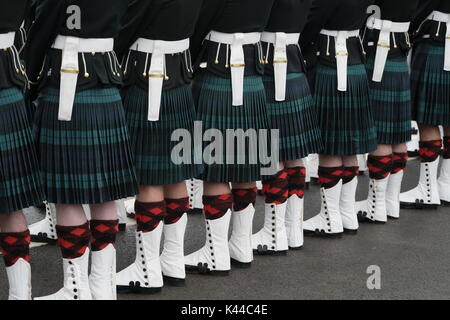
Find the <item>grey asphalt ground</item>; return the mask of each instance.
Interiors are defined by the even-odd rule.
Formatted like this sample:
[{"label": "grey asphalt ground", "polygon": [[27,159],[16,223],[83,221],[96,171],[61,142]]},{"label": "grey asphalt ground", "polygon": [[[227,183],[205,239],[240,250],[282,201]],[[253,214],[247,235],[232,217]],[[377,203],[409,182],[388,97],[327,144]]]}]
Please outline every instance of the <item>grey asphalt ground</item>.
[{"label": "grey asphalt ground", "polygon": [[[337,240],[306,238],[304,249],[297,251],[290,251],[287,256],[256,256],[251,269],[233,269],[228,277],[189,275],[184,288],[164,287],[161,293],[153,295],[119,295],[119,299],[165,299],[169,300],[182,299],[299,299],[450,299],[450,208],[442,207],[435,211],[402,210],[400,220],[390,221],[385,225],[361,225],[358,235],[353,236],[349,235]],[[62,283],[62,270],[59,250],[54,246],[48,245],[31,249],[33,280],[33,295],[38,296],[52,293],[59,289]],[[134,261],[134,235],[135,227],[128,227],[126,232],[119,235],[117,244],[118,254],[118,271]],[[204,225],[201,215],[191,215],[186,234],[185,253],[190,253],[202,246],[204,242]],[[319,188],[313,184],[306,195],[305,214],[307,219],[319,211]],[[366,272],[370,265],[380,266],[381,272],[381,290],[369,290],[365,284],[369,276]],[[403,190],[409,190],[416,184],[418,177],[418,162],[410,161],[406,175]],[[263,222],[263,199],[259,196],[253,229],[259,230]],[[0,299],[7,299],[6,274],[2,260],[0,266]],[[362,200],[367,191],[367,177],[360,177],[360,187],[358,191],[357,199]],[[41,215],[35,212],[29,215],[30,223],[40,219]]]}]

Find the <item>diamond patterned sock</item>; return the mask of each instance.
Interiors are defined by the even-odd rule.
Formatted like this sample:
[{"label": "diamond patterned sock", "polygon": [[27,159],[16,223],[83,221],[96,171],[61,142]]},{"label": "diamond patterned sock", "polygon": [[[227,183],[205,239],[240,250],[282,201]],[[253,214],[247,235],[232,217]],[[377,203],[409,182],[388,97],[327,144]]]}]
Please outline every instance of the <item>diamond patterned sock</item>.
[{"label": "diamond patterned sock", "polygon": [[450,159],[450,138],[449,136],[445,136],[443,139],[444,143],[443,158],[446,159]]},{"label": "diamond patterned sock", "polygon": [[388,177],[392,170],[393,166],[393,156],[394,155],[391,154],[384,156],[379,156],[369,155],[368,160],[369,176],[371,179],[380,180],[385,178]]},{"label": "diamond patterned sock", "polygon": [[263,191],[265,198],[265,202],[271,204],[276,204],[276,205],[284,203],[288,197],[288,174],[286,170],[280,170],[276,175],[269,179],[263,181]]},{"label": "diamond patterned sock", "polygon": [[166,204],[166,215],[164,218],[164,223],[167,224],[173,224],[179,221],[183,214],[187,212],[189,209],[189,199],[190,198],[186,197],[185,198],[175,199],[170,199],[166,198],[165,200]]},{"label": "diamond patterned sock", "polygon": [[322,188],[329,189],[337,185],[342,178],[343,178],[344,168],[342,167],[325,167],[319,166],[318,173],[319,177],[318,182],[321,186]]},{"label": "diamond patterned sock", "polygon": [[159,224],[164,218],[166,214],[166,206],[165,201],[155,202],[151,202],[147,203],[136,201],[135,204],[135,210],[136,214],[135,215],[137,223],[137,231],[139,232],[141,231],[145,233],[150,232],[157,228]]},{"label": "diamond patterned sock", "polygon": [[109,244],[113,244],[115,247],[116,237],[118,230],[118,220],[90,220],[91,242],[91,247],[92,251],[100,251],[107,247]]},{"label": "diamond patterned sock", "polygon": [[391,173],[394,174],[404,170],[406,167],[408,159],[408,153],[394,153],[393,156],[393,168]]},{"label": "diamond patterned sock", "polygon": [[233,199],[233,210],[236,211],[241,211],[248,207],[252,203],[254,207],[255,206],[257,193],[257,188],[255,187],[256,188],[246,189],[232,189]]},{"label": "diamond patterned sock", "polygon": [[9,267],[13,265],[21,258],[28,262],[30,261],[29,253],[30,235],[29,229],[23,232],[11,233],[0,233],[0,247],[2,248],[2,252],[6,267]]},{"label": "diamond patterned sock", "polygon": [[355,177],[359,175],[359,167],[355,166],[351,166],[353,167],[344,167],[343,176],[343,184],[345,184],[351,182]]},{"label": "diamond patterned sock", "polygon": [[287,168],[286,171],[288,175],[288,196],[296,195],[300,198],[304,197],[305,186],[306,182],[306,168],[304,167],[295,167],[291,168]]},{"label": "diamond patterned sock", "polygon": [[436,140],[432,141],[420,141],[419,144],[419,155],[422,163],[431,162],[435,161],[439,156],[441,152],[442,146],[442,141],[440,140]]},{"label": "diamond patterned sock", "polygon": [[61,250],[64,259],[74,259],[82,256],[85,252],[89,245],[91,235],[89,228],[89,224],[87,221],[85,224],[77,226],[63,226],[57,225],[56,228],[58,239],[58,244]]},{"label": "diamond patterned sock", "polygon": [[233,203],[233,199],[232,194],[223,194],[225,195],[211,196],[203,196],[203,200],[205,217],[208,220],[213,220],[218,219],[224,216],[228,210],[232,208]]}]

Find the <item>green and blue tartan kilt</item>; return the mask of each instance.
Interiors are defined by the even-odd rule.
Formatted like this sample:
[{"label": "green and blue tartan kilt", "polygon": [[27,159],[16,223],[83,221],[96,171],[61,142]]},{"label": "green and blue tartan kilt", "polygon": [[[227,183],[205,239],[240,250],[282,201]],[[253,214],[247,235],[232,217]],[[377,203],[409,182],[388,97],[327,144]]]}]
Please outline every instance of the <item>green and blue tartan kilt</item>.
[{"label": "green and blue tartan kilt", "polygon": [[375,82],[371,80],[373,75],[374,65],[374,59],[368,59],[366,67],[369,80],[371,107],[377,132],[377,140],[378,144],[383,144],[394,145],[409,142],[411,139],[411,124],[412,116],[410,80],[409,69],[406,57],[405,59],[387,60],[382,80],[381,82]]},{"label": "green and blue tartan kilt", "polygon": [[314,103],[318,113],[319,121],[319,126],[321,130],[324,143],[324,150],[323,154],[340,156],[362,154],[368,153],[373,151],[377,148],[376,131],[370,106],[369,91],[369,86],[365,66],[361,64],[359,65],[348,66],[348,73],[347,92],[341,92],[337,90],[337,69],[320,64],[317,66],[314,99]]},{"label": "green and blue tartan kilt", "polygon": [[[270,129],[270,121],[267,108],[265,89],[261,76],[247,76],[244,80],[244,102],[242,106],[232,106],[232,92],[231,79],[218,77],[205,70],[201,70],[195,77],[193,85],[194,100],[196,104],[198,120],[202,121],[203,131],[206,135],[211,128],[218,130],[223,138],[223,149],[220,155],[212,152],[213,157],[221,157],[223,162],[208,164],[212,160],[207,157],[201,179],[207,182],[236,183],[243,183],[261,180],[261,170],[263,166],[258,155],[264,139],[258,139],[258,143],[252,144],[248,138],[242,151],[238,154],[236,142],[234,151],[230,150],[228,158],[235,157],[231,164],[227,163],[227,152],[226,148],[230,143],[225,139],[227,130],[235,130],[240,129],[246,132],[251,128],[258,133]],[[209,142],[204,144],[205,155],[211,154],[207,150],[212,146]],[[238,163],[237,159],[239,155],[245,160]],[[270,131],[267,138],[270,142]]]},{"label": "green and blue tartan kilt", "polygon": [[24,97],[20,90],[16,88],[0,89],[0,214],[5,214],[21,210],[40,203],[44,200],[42,189],[42,185],[31,130],[31,126],[28,120]]},{"label": "green and blue tartan kilt", "polygon": [[44,181],[44,191],[49,202],[59,204],[97,204],[125,198],[136,195],[138,191],[126,122],[120,94],[117,88],[92,89],[81,91],[76,93],[71,121],[58,121],[59,97],[59,89],[47,87],[43,90],[38,99],[38,106],[35,117],[35,128],[34,132],[37,145],[38,157]]},{"label": "green and blue tartan kilt", "polygon": [[419,124],[450,126],[450,72],[444,70],[444,57],[445,51],[444,46],[435,45],[427,41],[422,41],[415,49],[412,62],[411,80],[412,88],[413,117]]},{"label": "green and blue tartan kilt", "polygon": [[[123,91],[125,113],[129,129],[137,177],[140,185],[158,185],[175,184],[197,176],[201,170],[201,166],[195,162],[193,148],[182,150],[182,154],[176,154],[181,157],[185,156],[189,160],[177,165],[172,158],[172,150],[181,142],[172,140],[172,135],[177,130],[183,130],[189,137],[194,138],[194,132],[195,110],[191,88],[188,84],[178,88],[163,91],[162,96],[159,121],[148,121],[148,91],[136,86],[130,86]],[[190,146],[193,147],[193,139],[191,140]]]},{"label": "green and blue tartan kilt", "polygon": [[286,93],[286,99],[282,102],[275,101],[275,83],[273,77],[264,76],[263,79],[266,91],[267,101],[267,106],[271,122],[271,129],[279,129],[280,147],[280,161],[284,161],[295,160],[307,157],[308,155],[321,152],[323,147],[317,114],[313,106],[313,101],[306,76],[302,73],[287,74]]}]

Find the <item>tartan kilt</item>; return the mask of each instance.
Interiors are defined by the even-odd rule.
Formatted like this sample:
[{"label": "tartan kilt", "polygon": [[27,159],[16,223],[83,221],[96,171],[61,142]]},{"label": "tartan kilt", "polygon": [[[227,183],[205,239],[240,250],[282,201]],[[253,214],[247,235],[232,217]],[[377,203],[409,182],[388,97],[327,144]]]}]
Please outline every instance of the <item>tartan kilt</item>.
[{"label": "tartan kilt", "polygon": [[320,130],[318,126],[318,121],[317,114],[313,106],[313,100],[311,95],[307,78],[304,73],[287,74],[286,91],[286,100],[281,102],[275,101],[275,83],[273,77],[265,76],[263,78],[266,91],[267,101],[267,106],[271,122],[271,129],[279,129],[280,145],[280,161],[285,161],[301,159],[307,157],[309,154],[320,153],[323,147]]},{"label": "tartan kilt", "polygon": [[411,78],[412,87],[413,119],[420,124],[439,126],[450,126],[450,72],[444,70],[444,58],[445,50],[444,46],[440,46],[427,41],[423,41],[418,44],[414,51],[412,63]]},{"label": "tartan kilt", "polygon": [[183,129],[192,137],[194,136],[195,109],[190,85],[185,85],[178,88],[163,91],[162,96],[159,121],[148,121],[148,92],[137,86],[131,86],[123,89],[124,106],[130,134],[132,152],[133,152],[137,178],[140,185],[158,185],[175,184],[197,176],[200,172],[201,166],[195,164],[194,153],[192,149],[182,151],[190,153],[185,155],[191,160],[181,164],[176,164],[172,161],[171,154],[178,141],[171,141],[172,133],[178,129]]},{"label": "tartan kilt", "polygon": [[411,138],[412,129],[411,128],[412,113],[411,106],[411,97],[409,67],[406,58],[402,59],[388,59],[385,67],[382,82],[375,82],[371,80],[373,75],[374,65],[374,58],[368,59],[366,67],[369,80],[371,108],[377,132],[377,140],[378,144],[394,145],[409,142]]},{"label": "tartan kilt", "polygon": [[71,121],[58,121],[59,97],[59,89],[48,87],[42,90],[38,99],[38,105],[35,117],[34,133],[38,152],[38,157],[44,181],[44,191],[49,202],[59,204],[97,204],[125,198],[136,195],[138,191],[125,117],[120,94],[118,88],[110,88],[83,90],[76,93]]},{"label": "tartan kilt", "polygon": [[341,92],[337,90],[337,69],[334,67],[329,67],[319,63],[317,68],[314,98],[314,104],[318,111],[319,125],[324,143],[324,150],[323,154],[341,156],[370,153],[377,148],[376,131],[370,106],[369,91],[367,76],[365,68],[363,64],[348,66],[348,80],[346,92]]},{"label": "tartan kilt", "polygon": [[[258,157],[258,146],[251,144],[247,138],[242,154],[246,162],[239,164],[235,158],[232,164],[226,164],[227,154],[226,149],[227,143],[225,139],[227,129],[235,130],[240,128],[245,132],[251,128],[258,132],[262,129],[270,129],[270,122],[267,107],[265,89],[261,76],[247,76],[244,80],[244,101],[243,106],[232,106],[232,92],[231,79],[218,77],[205,70],[200,70],[194,78],[193,87],[194,100],[197,108],[197,119],[202,122],[204,134],[210,129],[219,130],[223,138],[222,163],[205,164],[201,179],[206,182],[235,183],[243,183],[261,180],[261,171],[263,167]],[[204,144],[204,150],[208,147],[209,142]],[[257,161],[250,161],[256,155]],[[230,151],[237,157],[236,148],[235,152]]]},{"label": "tartan kilt", "polygon": [[24,209],[38,204],[44,200],[41,179],[29,122],[27,116],[26,106],[22,92],[16,88],[0,89],[0,214],[6,214]]}]

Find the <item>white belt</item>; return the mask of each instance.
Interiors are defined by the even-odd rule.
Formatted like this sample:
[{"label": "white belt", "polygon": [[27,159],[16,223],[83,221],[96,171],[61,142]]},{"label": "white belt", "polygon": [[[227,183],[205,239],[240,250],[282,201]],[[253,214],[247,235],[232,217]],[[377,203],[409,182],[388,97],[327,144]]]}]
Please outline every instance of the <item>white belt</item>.
[{"label": "white belt", "polygon": [[232,103],[233,106],[243,106],[243,89],[245,69],[245,60],[243,46],[245,45],[258,43],[261,39],[261,33],[240,33],[230,34],[211,31],[205,39],[213,42],[230,45],[230,62],[231,72],[232,90],[233,94]]},{"label": "white belt", "polygon": [[410,23],[398,23],[387,20],[382,20],[372,17],[367,20],[367,28],[372,29],[380,30],[375,59],[373,76],[372,80],[375,82],[381,82],[383,75],[389,51],[391,47],[390,41],[391,39],[391,33],[404,33],[409,31]]},{"label": "white belt", "polygon": [[71,121],[79,71],[78,54],[83,53],[108,52],[113,51],[114,41],[112,38],[102,39],[85,39],[58,35],[52,47],[52,48],[62,50],[62,55],[60,87],[59,108],[58,119],[61,121]]},{"label": "white belt", "polygon": [[10,33],[6,33],[0,34],[0,49],[6,49],[11,47],[14,45],[15,37],[15,32],[8,32]]},{"label": "white belt", "polygon": [[438,11],[433,11],[427,19],[441,23],[445,23],[447,28],[446,32],[445,47],[445,53],[444,70],[446,71],[450,71],[450,14],[443,13]]},{"label": "white belt", "polygon": [[140,38],[131,46],[130,50],[138,51],[143,53],[152,54],[149,72],[146,69],[143,73],[148,75],[149,81],[148,104],[148,121],[158,121],[160,113],[162,92],[165,75],[165,54],[172,54],[181,53],[189,49],[190,44],[189,39],[186,39],[178,41],[169,41],[153,40]]},{"label": "white belt", "polygon": [[261,37],[261,41],[274,45],[274,55],[273,64],[274,70],[275,92],[275,101],[285,101],[286,93],[287,69],[287,65],[288,61],[287,56],[287,46],[297,44],[299,43],[300,33],[291,33],[289,34],[281,32],[274,33],[270,32],[264,32]]},{"label": "white belt", "polygon": [[347,76],[348,60],[347,39],[350,37],[355,37],[359,36],[359,30],[347,31],[338,31],[322,30],[320,33],[327,36],[335,37],[335,47],[337,68],[338,86],[338,90],[343,92],[347,91]]}]

